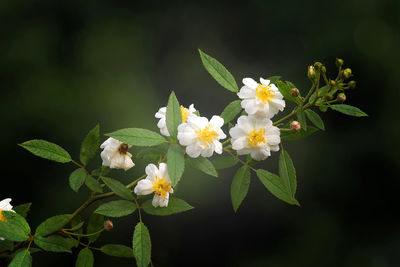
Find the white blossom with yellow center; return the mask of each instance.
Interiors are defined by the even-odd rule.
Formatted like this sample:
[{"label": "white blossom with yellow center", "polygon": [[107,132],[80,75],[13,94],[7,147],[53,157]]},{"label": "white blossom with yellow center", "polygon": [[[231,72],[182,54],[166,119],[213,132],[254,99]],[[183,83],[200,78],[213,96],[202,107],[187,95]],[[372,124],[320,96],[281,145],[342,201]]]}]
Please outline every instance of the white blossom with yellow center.
[{"label": "white blossom with yellow center", "polygon": [[[161,134],[165,136],[170,136],[166,124],[166,112],[167,108],[165,107],[161,107],[157,113],[156,112],[155,117],[160,119],[157,125],[160,129]],[[192,116],[197,116],[197,115],[193,113],[196,111],[193,104],[191,104],[188,109],[182,106],[183,105],[180,106],[182,118],[182,123],[186,122],[189,117]]]},{"label": "white blossom with yellow center", "polygon": [[280,129],[272,125],[272,121],[266,118],[262,118],[253,116],[242,116],[239,117],[236,125],[230,129],[232,148],[238,152],[238,155],[250,154],[253,159],[258,160],[263,160],[270,156],[272,151],[279,151],[280,135]]},{"label": "white blossom with yellow center", "polygon": [[139,181],[134,190],[135,194],[140,195],[146,195],[150,194],[154,192],[154,196],[151,204],[155,207],[168,207],[169,194],[173,193],[172,184],[168,172],[167,168],[167,164],[161,162],[158,169],[155,164],[149,164],[145,169],[146,175],[147,175],[145,179]]},{"label": "white blossom with yellow center", "polygon": [[224,119],[218,116],[213,116],[210,121],[204,117],[194,116],[190,116],[186,123],[183,123],[178,126],[178,133],[177,137],[181,145],[186,146],[186,152],[190,157],[195,158],[199,156],[208,157],[212,156],[214,151],[219,154],[223,153],[222,152],[222,143],[218,140],[226,138],[226,136],[221,128],[224,123]]},{"label": "white blossom with yellow center", "polygon": [[241,105],[249,115],[253,115],[263,117],[265,117],[270,119],[281,110],[282,112],[285,107],[285,102],[282,95],[279,91],[277,87],[268,80],[260,78],[260,83],[258,83],[251,78],[244,78],[243,80],[244,86],[240,90],[237,95],[242,99]]},{"label": "white blossom with yellow center", "polygon": [[128,152],[128,148],[132,146],[110,137],[99,147],[103,149],[101,153],[101,157],[103,161],[102,164],[103,166],[107,166],[111,168],[123,169],[126,171],[131,168],[135,165],[131,159],[132,155]]},{"label": "white blossom with yellow center", "polygon": [[[2,212],[5,211],[7,211],[16,212],[13,210],[13,206],[9,203],[13,200],[11,198],[7,198],[1,201],[0,202],[0,221],[5,222],[7,222],[7,220],[6,218]],[[4,240],[4,238],[0,237],[0,240]]]}]

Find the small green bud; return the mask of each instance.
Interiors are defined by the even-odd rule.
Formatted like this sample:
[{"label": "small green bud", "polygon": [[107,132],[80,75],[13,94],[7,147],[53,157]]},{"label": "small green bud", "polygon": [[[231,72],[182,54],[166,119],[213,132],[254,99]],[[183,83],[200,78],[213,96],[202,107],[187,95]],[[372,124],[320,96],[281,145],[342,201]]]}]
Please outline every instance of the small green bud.
[{"label": "small green bud", "polygon": [[290,129],[294,130],[295,131],[299,131],[301,128],[301,126],[299,122],[297,121],[292,121],[290,125]]},{"label": "small green bud", "polygon": [[314,66],[316,70],[321,70],[321,69],[323,66],[324,65],[320,62],[316,62],[315,61]]},{"label": "small green bud", "polygon": [[356,86],[356,82],[354,81],[350,81],[348,84],[349,88],[354,89]]},{"label": "small green bud", "polygon": [[347,79],[351,76],[352,72],[350,68],[346,68],[343,72],[343,75],[345,79]]},{"label": "small green bud", "polygon": [[341,94],[338,94],[337,98],[339,102],[344,102],[346,99],[346,95],[343,93],[339,93]]},{"label": "small green bud", "polygon": [[315,77],[315,70],[313,66],[309,66],[308,69],[308,76],[312,81]]},{"label": "small green bud", "polygon": [[335,62],[337,67],[341,67],[344,63],[344,61],[342,59],[336,58],[336,62]]},{"label": "small green bud", "polygon": [[321,67],[321,72],[324,73],[326,73],[326,67],[324,66]]},{"label": "small green bud", "polygon": [[336,86],[336,82],[334,80],[330,80],[330,82],[329,82],[331,87],[335,87]]},{"label": "small green bud", "polygon": [[333,95],[329,93],[326,93],[324,97],[326,100],[332,100],[333,99]]},{"label": "small green bud", "polygon": [[113,228],[113,224],[112,221],[108,220],[104,222],[104,229],[108,231],[109,231]]},{"label": "small green bud", "polygon": [[300,94],[298,89],[296,88],[292,88],[290,92],[290,94],[294,97],[298,97],[299,95]]}]

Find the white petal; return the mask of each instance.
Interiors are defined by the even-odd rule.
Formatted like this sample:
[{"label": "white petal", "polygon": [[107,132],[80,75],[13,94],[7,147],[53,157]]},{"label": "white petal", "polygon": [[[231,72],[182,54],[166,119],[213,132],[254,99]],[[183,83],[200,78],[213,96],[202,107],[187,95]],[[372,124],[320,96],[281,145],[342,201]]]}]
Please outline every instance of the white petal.
[{"label": "white petal", "polygon": [[256,101],[253,99],[246,99],[241,102],[241,106],[247,113],[251,115],[256,113],[258,109]]},{"label": "white petal", "polygon": [[266,140],[269,145],[279,145],[280,141],[281,141],[280,136],[276,135],[267,135]]},{"label": "white petal", "polygon": [[232,149],[237,150],[241,150],[247,147],[248,143],[248,141],[247,136],[242,136],[244,137],[241,137],[237,139],[232,139]]},{"label": "white petal", "polygon": [[201,147],[200,147],[196,144],[192,144],[194,145],[190,145],[186,147],[186,152],[189,156],[193,158],[197,158],[200,155],[201,151]]},{"label": "white petal", "polygon": [[260,78],[260,82],[265,85],[268,86],[270,84],[270,80],[265,80],[267,79]]},{"label": "white petal", "polygon": [[213,153],[215,148],[214,145],[215,144],[209,144],[204,148],[202,149],[201,154],[204,157],[211,157]]},{"label": "white petal", "polygon": [[159,174],[161,178],[165,178],[169,179],[168,169],[167,168],[167,164],[165,163],[160,163],[159,166]]},{"label": "white petal", "polygon": [[134,190],[134,193],[137,195],[146,195],[151,193],[154,192],[154,189],[152,188],[154,184],[148,179],[144,179],[139,181]]},{"label": "white petal", "polygon": [[145,172],[149,177],[154,178],[156,176],[158,176],[158,172],[159,172],[157,167],[155,166],[157,165],[152,164],[148,164],[145,169]]},{"label": "white petal", "polygon": [[242,130],[244,129],[240,128],[237,124],[236,126],[232,127],[229,131],[230,136],[235,139],[235,138],[239,138],[246,135],[246,133]]},{"label": "white petal", "polygon": [[243,86],[237,94],[239,98],[244,99],[249,98],[253,98],[257,95],[256,94],[255,90],[250,88],[246,86]]},{"label": "white petal", "polygon": [[13,200],[11,198],[7,198],[3,200],[0,203],[0,210],[4,210],[8,211],[12,210],[13,206],[9,203]]},{"label": "white petal", "polygon": [[218,141],[214,141],[214,143],[215,149],[214,149],[217,154],[222,154],[222,143]]},{"label": "white petal", "polygon": [[256,89],[258,87],[258,83],[254,80],[251,78],[245,78],[242,80],[243,84],[245,84],[247,86],[252,89]]},{"label": "white petal", "polygon": [[271,101],[271,105],[275,106],[275,107],[281,111],[283,111],[283,110],[285,107],[285,101],[280,99],[274,98]]},{"label": "white petal", "polygon": [[224,124],[224,119],[219,116],[215,115],[211,118],[210,123],[214,128],[221,128]]}]

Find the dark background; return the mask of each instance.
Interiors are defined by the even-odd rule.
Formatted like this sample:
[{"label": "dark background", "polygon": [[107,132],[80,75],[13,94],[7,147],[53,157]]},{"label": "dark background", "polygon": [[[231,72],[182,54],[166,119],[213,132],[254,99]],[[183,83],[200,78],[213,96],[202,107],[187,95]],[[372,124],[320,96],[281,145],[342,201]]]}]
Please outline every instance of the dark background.
[{"label": "dark background", "polygon": [[[156,266],[399,266],[400,220],[398,211],[399,163],[399,93],[400,1],[364,0],[338,1],[199,1],[195,2],[149,1],[4,1],[0,1],[1,39],[0,43],[1,119],[0,139],[2,170],[1,199],[13,197],[12,205],[34,202],[28,219],[33,229],[47,217],[71,212],[87,198],[86,188],[76,194],[68,188],[68,175],[76,168],[70,164],[59,164],[38,158],[18,147],[17,143],[36,138],[49,140],[66,148],[76,160],[79,156],[80,144],[88,131],[100,121],[102,134],[126,127],[142,127],[158,131],[154,114],[160,106],[165,106],[171,89],[175,91],[181,103],[187,106],[192,103],[207,117],[220,113],[236,96],[220,87],[203,68],[197,52],[197,47],[220,60],[232,73],[240,86],[242,77],[256,78],[280,75],[296,84],[304,94],[311,85],[306,75],[307,66],[316,61],[324,62],[331,76],[336,75],[334,61],[339,56],[353,71],[358,87],[347,94],[348,104],[357,106],[368,113],[370,117],[354,118],[330,111],[322,114],[327,129],[299,142],[283,142],[296,165],[298,181],[297,198],[303,207],[292,207],[274,198],[253,174],[249,192],[238,212],[234,214],[230,201],[230,185],[235,169],[222,170],[218,179],[188,170],[185,174],[176,194],[197,208],[186,213],[167,217],[145,216],[144,221],[149,228],[153,244],[152,257]],[[120,243],[130,246],[134,227],[138,220],[135,214],[115,221],[115,228],[102,236],[96,246],[108,243]],[[33,255],[33,266],[74,266],[77,250],[72,255],[40,252]],[[145,162],[135,159],[137,166],[128,172],[114,171],[109,175],[127,183],[143,173]],[[133,260],[113,258],[95,252],[95,266],[133,266]],[[276,174],[278,152],[261,165]],[[99,155],[92,166],[101,163]]]}]

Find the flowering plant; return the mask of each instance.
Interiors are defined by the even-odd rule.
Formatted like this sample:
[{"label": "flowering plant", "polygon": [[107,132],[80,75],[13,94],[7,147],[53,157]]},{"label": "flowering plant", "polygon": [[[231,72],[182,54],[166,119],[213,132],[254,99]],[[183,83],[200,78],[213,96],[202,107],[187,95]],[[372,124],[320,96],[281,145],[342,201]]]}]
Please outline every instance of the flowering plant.
[{"label": "flowering plant", "polygon": [[[345,91],[355,87],[355,81],[346,81],[352,76],[351,69],[342,69],[343,61],[337,58],[338,76],[332,80],[326,76],[326,67],[318,61],[308,68],[308,76],[312,84],[308,92],[303,96],[293,83],[282,81],[280,76],[273,76],[265,79],[261,78],[259,83],[250,78],[244,78],[240,90],[232,74],[215,59],[199,50],[203,66],[221,86],[240,98],[228,104],[220,115],[214,115],[209,119],[201,115],[192,103],[188,108],[181,105],[172,91],[166,107],[161,107],[155,115],[160,133],[142,128],[126,128],[106,134],[108,138],[101,144],[100,128],[97,124],[87,135],[81,146],[79,162],[73,159],[65,149],[51,142],[34,139],[19,145],[38,156],[58,162],[75,164],[78,168],[69,175],[69,185],[75,193],[84,185],[91,190],[88,199],[71,214],[58,215],[45,219],[33,232],[26,219],[31,203],[23,204],[12,208],[9,197],[0,202],[0,255],[9,259],[9,266],[31,266],[33,253],[40,251],[57,252],[71,252],[72,248],[79,248],[75,266],[94,266],[94,250],[116,257],[134,258],[138,267],[152,265],[150,232],[143,222],[142,212],[157,216],[164,216],[191,210],[192,206],[185,201],[174,196],[174,189],[183,177],[186,168],[194,168],[208,175],[218,177],[218,169],[240,166],[232,179],[231,194],[233,210],[237,211],[247,194],[252,172],[272,195],[289,204],[301,206],[296,198],[296,171],[292,160],[281,141],[302,139],[319,130],[325,130],[324,122],[316,111],[325,112],[330,109],[351,116],[367,116],[361,109],[342,103],[346,100]],[[96,241],[103,231],[109,231],[114,227],[110,219],[126,216],[138,213],[138,222],[134,230],[132,247],[116,244],[97,245]],[[122,169],[126,171],[136,166],[132,158],[141,158],[148,162],[143,175],[125,184],[109,175],[112,169]],[[279,176],[258,167],[260,162],[279,152]],[[95,156],[101,147],[102,166],[96,169],[88,169],[88,162]],[[100,203],[89,219],[79,216],[86,208],[95,203]],[[294,108],[284,116],[275,119],[290,104]],[[132,147],[138,148],[134,156],[128,150]],[[117,200],[105,201],[116,196]]]}]

